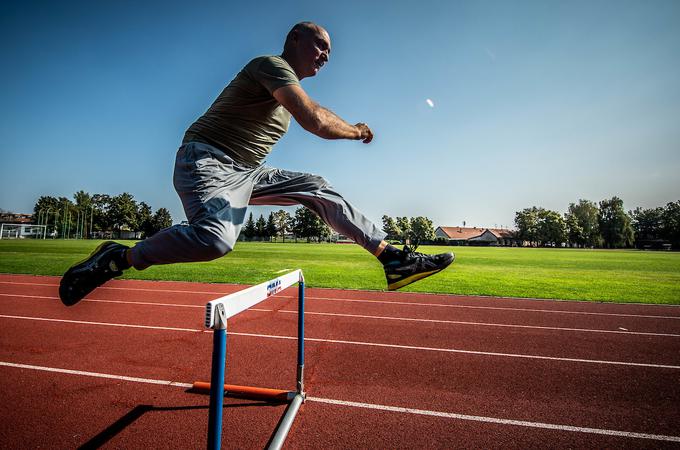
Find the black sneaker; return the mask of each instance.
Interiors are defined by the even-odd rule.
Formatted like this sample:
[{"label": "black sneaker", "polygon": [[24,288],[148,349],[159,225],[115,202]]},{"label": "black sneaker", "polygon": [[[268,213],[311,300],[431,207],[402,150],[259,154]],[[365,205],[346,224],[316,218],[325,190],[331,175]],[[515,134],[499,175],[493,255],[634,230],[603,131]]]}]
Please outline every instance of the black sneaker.
[{"label": "black sneaker", "polygon": [[450,252],[434,255],[424,254],[415,252],[406,245],[400,257],[384,264],[384,269],[389,291],[396,290],[401,288],[416,281],[439,272],[451,264],[454,260],[454,254]]},{"label": "black sneaker", "polygon": [[60,283],[59,294],[63,303],[68,306],[74,305],[95,289],[114,277],[122,275],[122,271],[130,267],[124,254],[128,247],[111,241],[107,241],[98,246],[88,258],[71,266],[63,276]]}]

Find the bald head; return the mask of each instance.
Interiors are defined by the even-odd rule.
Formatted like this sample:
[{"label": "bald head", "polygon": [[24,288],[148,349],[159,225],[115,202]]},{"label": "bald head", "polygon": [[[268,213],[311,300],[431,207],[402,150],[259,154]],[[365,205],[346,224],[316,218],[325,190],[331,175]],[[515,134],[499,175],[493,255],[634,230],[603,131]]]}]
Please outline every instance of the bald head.
[{"label": "bald head", "polygon": [[286,40],[284,46],[284,54],[286,50],[291,48],[295,41],[304,36],[309,36],[318,33],[322,32],[328,35],[328,33],[323,28],[316,24],[312,22],[308,21],[304,21],[294,25],[287,35]]},{"label": "bald head", "polygon": [[314,22],[301,22],[293,26],[286,38],[282,55],[295,71],[299,79],[315,75],[328,60],[330,52],[330,38],[328,32],[323,28],[315,23]]}]

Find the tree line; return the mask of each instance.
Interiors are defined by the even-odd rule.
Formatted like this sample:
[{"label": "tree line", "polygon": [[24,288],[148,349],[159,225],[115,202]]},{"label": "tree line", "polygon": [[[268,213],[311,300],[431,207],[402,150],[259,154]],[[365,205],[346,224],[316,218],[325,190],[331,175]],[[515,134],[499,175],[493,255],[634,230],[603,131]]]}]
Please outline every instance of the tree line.
[{"label": "tree line", "polygon": [[399,217],[393,218],[383,214],[382,219],[383,226],[382,230],[387,234],[386,239],[389,241],[398,241],[402,243],[411,245],[414,249],[423,243],[435,240],[435,231],[432,220],[426,217],[420,216],[411,218],[407,217]]},{"label": "tree line", "polygon": [[[242,230],[240,238],[247,241],[259,241],[280,238],[285,242],[286,236],[292,236],[293,240],[304,239],[308,242],[321,242],[330,240],[333,230],[319,218],[317,214],[307,208],[301,207],[296,209],[292,217],[285,209],[270,213],[266,220],[262,214],[255,220],[251,212]],[[399,217],[393,218],[385,215],[382,219],[383,223],[383,230],[387,235],[386,240],[408,243],[415,248],[420,244],[435,240],[435,233],[432,221],[426,217]]]},{"label": "tree line", "polygon": [[141,238],[149,237],[162,229],[172,225],[172,218],[167,208],[158,208],[154,213],[148,204],[142,201],[138,203],[132,195],[128,193],[112,196],[105,194],[90,194],[81,190],[75,193],[72,201],[65,197],[40,196],[34,207],[34,216],[37,224],[48,225],[48,236],[68,238],[86,238],[107,232],[119,233],[123,231],[141,232]]},{"label": "tree line", "polygon": [[270,213],[266,220],[262,214],[256,221],[251,212],[242,230],[240,238],[247,241],[264,241],[279,237],[285,242],[286,236],[293,235],[293,239],[303,238],[308,242],[321,242],[330,240],[333,231],[312,211],[304,207],[296,208],[293,216],[285,210],[281,210]]},{"label": "tree line", "polygon": [[515,213],[515,225],[517,229],[517,237],[535,246],[560,246],[564,245],[576,247],[605,248],[663,248],[669,245],[676,249],[680,247],[680,201],[670,202],[664,207],[645,209],[639,207],[626,213],[622,199],[615,196],[610,199],[601,200],[598,205],[590,200],[580,199],[577,204],[571,202],[565,214],[534,206]]}]

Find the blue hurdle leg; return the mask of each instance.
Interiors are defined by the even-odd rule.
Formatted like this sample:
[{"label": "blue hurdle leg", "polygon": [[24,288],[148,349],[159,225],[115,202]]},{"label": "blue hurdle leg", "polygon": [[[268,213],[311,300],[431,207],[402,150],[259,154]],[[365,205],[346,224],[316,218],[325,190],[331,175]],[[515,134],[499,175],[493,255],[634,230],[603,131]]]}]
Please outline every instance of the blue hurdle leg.
[{"label": "blue hurdle leg", "polygon": [[226,359],[226,329],[215,329],[213,337],[213,347],[210,396],[208,434],[208,442],[207,446],[208,450],[218,450],[221,446],[222,420],[222,416],[224,393],[224,379]]},{"label": "blue hurdle leg", "polygon": [[297,392],[301,394],[304,392],[304,320],[304,281],[300,281],[298,292],[299,296],[298,301],[298,357]]}]

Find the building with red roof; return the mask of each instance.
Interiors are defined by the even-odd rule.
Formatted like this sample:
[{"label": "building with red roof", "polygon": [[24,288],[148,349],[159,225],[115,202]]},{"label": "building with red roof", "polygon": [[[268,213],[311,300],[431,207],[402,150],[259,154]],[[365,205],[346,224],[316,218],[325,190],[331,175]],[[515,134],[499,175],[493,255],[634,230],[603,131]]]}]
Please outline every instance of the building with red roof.
[{"label": "building with red roof", "polygon": [[522,246],[522,241],[515,237],[515,232],[509,229],[468,227],[440,227],[435,230],[435,237],[442,239],[446,239],[450,245],[470,245],[503,246]]}]

